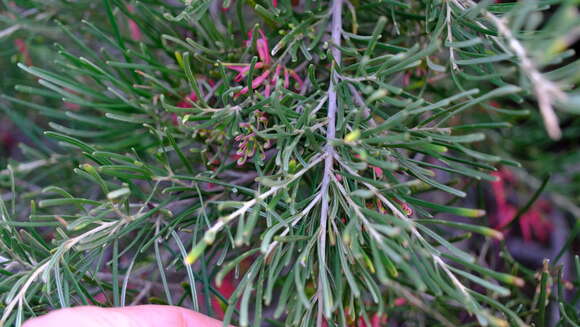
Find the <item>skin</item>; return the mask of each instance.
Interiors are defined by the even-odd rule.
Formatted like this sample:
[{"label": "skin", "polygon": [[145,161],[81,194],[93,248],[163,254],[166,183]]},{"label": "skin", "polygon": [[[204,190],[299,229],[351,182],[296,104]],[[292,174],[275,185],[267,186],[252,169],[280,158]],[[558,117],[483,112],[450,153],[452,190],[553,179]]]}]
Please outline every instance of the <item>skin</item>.
[{"label": "skin", "polygon": [[23,327],[75,327],[79,326],[88,327],[194,327],[222,327],[222,322],[211,318],[204,315],[181,307],[157,305],[141,305],[136,306],[117,308],[104,308],[92,306],[84,306],[57,310],[36,318],[31,319],[24,323]]}]

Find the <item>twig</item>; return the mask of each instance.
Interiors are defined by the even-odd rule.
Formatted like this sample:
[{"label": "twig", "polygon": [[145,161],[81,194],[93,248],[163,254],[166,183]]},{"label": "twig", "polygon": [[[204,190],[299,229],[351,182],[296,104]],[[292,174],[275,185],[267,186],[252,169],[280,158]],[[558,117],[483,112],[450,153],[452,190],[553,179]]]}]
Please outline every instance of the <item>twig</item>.
[{"label": "twig", "polygon": [[544,120],[545,126],[550,137],[556,140],[561,137],[561,131],[559,126],[558,119],[554,111],[553,106],[554,100],[561,100],[566,98],[565,93],[559,89],[557,85],[543,76],[538,70],[528,56],[525,49],[519,41],[512,35],[511,31],[504,22],[505,21],[488,12],[486,12],[486,17],[495,24],[499,32],[505,36],[508,41],[509,46],[520,60],[523,72],[527,75],[533,85],[534,92],[538,100],[539,108]]},{"label": "twig", "polygon": [[[393,214],[409,224],[410,231],[414,234],[418,241],[424,244],[429,244],[415,226],[415,222],[408,217],[389,200],[384,196],[380,192],[377,188],[370,184],[365,182],[362,182],[377,198],[391,210]],[[440,266],[456,287],[463,295],[465,300],[470,301],[474,301],[473,297],[469,294],[468,290],[450,270],[447,264],[443,261],[438,253],[430,253],[430,255],[433,260],[434,264]],[[337,154],[334,154],[339,164],[352,175],[359,176],[357,172],[341,161]]]},{"label": "twig", "polygon": [[418,296],[416,296],[409,290],[402,285],[398,283],[394,280],[388,280],[388,287],[394,290],[400,294],[416,307],[425,312],[432,315],[440,322],[445,326],[449,327],[456,326],[452,323],[439,312],[431,308],[428,304],[424,303],[422,299]]},{"label": "twig", "polygon": [[[280,232],[280,237],[284,237],[285,236],[289,233],[290,229],[289,227],[293,227],[304,217],[310,212],[315,205],[319,202],[321,198],[321,194],[318,194],[300,213],[293,218],[294,219],[290,226],[285,228],[285,229],[281,234]],[[268,247],[266,251],[265,252],[264,257],[268,257],[270,254],[279,243],[278,241],[273,241]]]},{"label": "twig", "polygon": [[139,293],[133,300],[130,305],[131,306],[138,305],[141,301],[141,300],[147,296],[152,288],[153,284],[152,282],[147,282]]},{"label": "twig", "polygon": [[[498,17],[488,11],[484,10],[484,16],[489,20],[494,23],[499,33],[504,36],[507,41],[509,47],[519,59],[521,68],[524,74],[526,74],[532,85],[547,132],[552,139],[557,140],[561,138],[561,130],[559,126],[558,118],[554,112],[553,103],[557,100],[564,100],[567,96],[554,82],[544,77],[530,58],[525,48],[517,38],[513,34],[504,19]],[[466,1],[472,6],[476,5],[472,0]],[[458,1],[460,0],[453,0],[457,5],[464,8]]]},{"label": "twig", "polygon": [[303,168],[302,170],[291,176],[291,178],[283,184],[274,186],[269,190],[259,195],[255,198],[244,203],[243,206],[227,216],[221,218],[210,228],[205,232],[203,241],[208,244],[212,243],[215,236],[226,224],[244,214],[257,203],[275,194],[286,186],[300,177],[324,159],[327,155],[317,155],[307,167]]},{"label": "twig", "polygon": [[[163,290],[163,286],[161,283],[152,281],[134,276],[130,276],[130,283],[136,287],[145,287],[149,285],[153,288],[160,290]],[[110,282],[113,278],[112,273],[104,272],[99,272],[94,276],[98,279]],[[177,291],[183,291],[184,288],[178,283],[167,283],[168,287],[172,290]],[[123,280],[127,275],[119,275],[118,278]]]},{"label": "twig", "polygon": [[[61,157],[57,155],[54,155],[47,159],[38,160],[19,164],[15,167],[13,167],[13,173],[21,173],[26,172],[45,166],[57,163],[57,160]],[[9,175],[10,173],[9,169],[5,169],[0,171],[0,175]]]},{"label": "twig", "polygon": [[43,265],[39,266],[36,270],[34,270],[30,276],[22,286],[20,290],[9,304],[8,304],[0,321],[0,326],[3,326],[6,321],[16,305],[21,306],[23,305],[25,295],[27,291],[36,278],[48,268],[50,261],[46,261]]},{"label": "twig", "polygon": [[[452,22],[451,21],[451,7],[449,1],[447,1],[446,4],[446,13],[447,35],[447,40],[449,43],[453,42],[453,39],[451,27]],[[451,62],[453,71],[458,69],[458,65],[456,64],[455,59],[454,48],[450,46],[449,49],[450,62]]]},{"label": "twig", "polygon": [[22,27],[18,24],[17,24],[0,31],[0,39],[6,37],[19,30]]},{"label": "twig", "polygon": [[[5,309],[2,317],[0,320],[0,327],[4,324],[14,309],[18,305],[20,308],[24,303],[25,297],[28,290],[37,277],[38,277],[47,270],[51,268],[51,263],[53,263],[53,259],[51,258],[32,272],[13,299],[9,302]],[[87,237],[103,230],[111,226],[123,222],[113,221],[111,222],[105,223],[98,227],[76,237],[70,239],[63,243],[61,246],[63,250],[60,255],[69,250],[80,241]]]},{"label": "twig", "polygon": [[356,103],[362,108],[363,108],[363,117],[367,120],[370,127],[373,128],[377,126],[376,122],[375,121],[373,117],[372,119],[372,114],[370,109],[365,103],[358,90],[351,84],[348,85],[350,91],[353,96]]}]

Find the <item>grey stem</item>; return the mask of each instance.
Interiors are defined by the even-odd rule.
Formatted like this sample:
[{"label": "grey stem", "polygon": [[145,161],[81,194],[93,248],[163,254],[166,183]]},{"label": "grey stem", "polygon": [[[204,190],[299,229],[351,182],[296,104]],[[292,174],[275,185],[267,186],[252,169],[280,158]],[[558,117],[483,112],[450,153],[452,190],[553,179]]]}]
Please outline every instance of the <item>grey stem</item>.
[{"label": "grey stem", "polygon": [[[334,151],[331,141],[335,138],[336,132],[336,117],[337,103],[335,85],[335,81],[337,78],[336,70],[333,68],[330,78],[328,93],[327,127],[326,136],[327,142],[325,150],[327,155],[325,159],[324,169],[324,173],[321,186],[321,196],[320,240],[318,249],[319,259],[319,277],[317,294],[318,300],[318,305],[317,326],[322,326],[323,322],[324,300],[325,295],[323,289],[322,277],[326,272],[326,262],[325,258],[326,244],[326,230],[327,226],[329,205],[328,192],[333,166],[334,157],[332,155]],[[331,6],[331,14],[332,18],[331,27],[332,56],[334,60],[333,66],[340,65],[341,59],[341,51],[337,48],[341,45],[342,23],[342,0],[333,0]]]}]

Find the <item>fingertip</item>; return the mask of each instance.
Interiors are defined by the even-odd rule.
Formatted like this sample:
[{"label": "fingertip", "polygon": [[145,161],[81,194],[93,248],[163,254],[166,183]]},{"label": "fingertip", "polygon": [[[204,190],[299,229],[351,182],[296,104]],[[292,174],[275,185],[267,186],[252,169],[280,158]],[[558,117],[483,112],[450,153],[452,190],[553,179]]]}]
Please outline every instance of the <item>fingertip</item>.
[{"label": "fingertip", "polygon": [[166,326],[179,327],[222,327],[222,322],[197,312],[180,307],[159,305],[142,305],[138,306],[106,308],[91,306],[86,306],[62,309],[51,312],[43,316],[31,319],[25,322],[23,327],[114,327],[129,326],[152,327]]},{"label": "fingertip", "polygon": [[82,307],[70,308],[66,308],[50,312],[47,314],[27,320],[23,325],[23,327],[65,327],[72,326],[95,327],[101,326],[95,322],[95,318],[98,322],[98,315],[94,314],[100,309],[96,307],[84,306]]},{"label": "fingertip", "polygon": [[222,327],[222,322],[202,314],[182,307],[162,305],[138,305],[140,306],[135,306],[120,308],[110,308],[129,316],[136,321],[153,326],[160,326],[168,323],[175,326],[192,327]]},{"label": "fingertip", "polygon": [[132,326],[131,322],[131,318],[119,312],[95,306],[81,306],[79,307],[59,309],[42,316],[28,320],[22,327],[80,327],[119,327]]}]

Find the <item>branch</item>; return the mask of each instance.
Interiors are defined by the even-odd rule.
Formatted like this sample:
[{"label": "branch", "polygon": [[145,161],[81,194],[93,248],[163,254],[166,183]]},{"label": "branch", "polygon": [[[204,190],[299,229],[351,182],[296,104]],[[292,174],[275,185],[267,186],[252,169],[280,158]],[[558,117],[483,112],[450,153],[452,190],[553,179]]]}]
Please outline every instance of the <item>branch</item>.
[{"label": "branch", "polygon": [[317,293],[318,303],[318,307],[317,326],[323,326],[324,297],[323,276],[326,270],[326,259],[325,255],[326,249],[326,237],[329,205],[328,192],[331,175],[333,171],[334,151],[331,141],[335,138],[336,132],[336,124],[337,96],[335,88],[335,79],[337,79],[336,66],[341,64],[341,54],[339,47],[341,43],[342,23],[342,0],[333,0],[331,7],[331,15],[332,19],[331,26],[332,56],[334,61],[330,78],[328,93],[328,101],[327,124],[326,138],[327,142],[325,150],[326,154],[323,176],[321,187],[321,197],[320,238],[318,245],[319,265],[319,276]]}]

